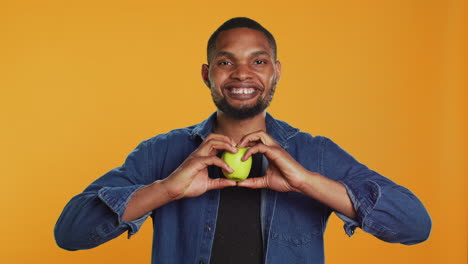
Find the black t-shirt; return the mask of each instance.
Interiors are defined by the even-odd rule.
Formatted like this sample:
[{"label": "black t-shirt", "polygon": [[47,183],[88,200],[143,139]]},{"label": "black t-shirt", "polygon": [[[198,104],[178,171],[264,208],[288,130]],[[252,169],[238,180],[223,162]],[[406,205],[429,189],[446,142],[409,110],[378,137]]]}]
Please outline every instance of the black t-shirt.
[{"label": "black t-shirt", "polygon": [[[220,190],[220,200],[215,234],[210,263],[213,264],[228,264],[232,263],[239,264],[257,264],[262,263],[263,257],[261,228],[260,219],[260,204],[261,198],[260,189],[253,189],[241,187],[229,187]],[[253,162],[251,171],[248,177],[256,177],[260,176],[262,169],[262,154],[255,154],[253,157]]]}]

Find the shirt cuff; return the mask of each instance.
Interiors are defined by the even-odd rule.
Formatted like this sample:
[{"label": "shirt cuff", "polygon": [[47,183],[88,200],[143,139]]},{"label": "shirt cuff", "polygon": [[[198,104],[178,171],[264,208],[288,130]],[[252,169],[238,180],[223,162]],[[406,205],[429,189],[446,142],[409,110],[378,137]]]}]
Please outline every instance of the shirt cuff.
[{"label": "shirt cuff", "polygon": [[336,212],[337,216],[344,221],[344,230],[348,236],[352,236],[354,232],[357,227],[363,228],[362,224],[367,216],[371,213],[381,195],[381,191],[379,185],[373,181],[366,181],[365,183],[358,186],[340,181],[345,187],[356,212],[357,216],[356,221],[340,213]]},{"label": "shirt cuff", "polygon": [[128,239],[132,235],[138,232],[140,228],[146,219],[152,212],[149,212],[143,216],[135,220],[131,221],[123,221],[122,217],[125,211],[127,205],[134,193],[146,185],[131,185],[133,186],[117,187],[105,187],[101,188],[98,192],[98,197],[117,215],[118,219],[118,226],[121,227],[125,227],[125,226],[129,228]]}]

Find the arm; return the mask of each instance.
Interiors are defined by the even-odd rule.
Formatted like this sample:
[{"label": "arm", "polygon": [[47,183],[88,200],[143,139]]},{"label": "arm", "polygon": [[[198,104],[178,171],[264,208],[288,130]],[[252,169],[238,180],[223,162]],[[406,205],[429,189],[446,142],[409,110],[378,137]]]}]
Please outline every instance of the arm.
[{"label": "arm", "polygon": [[323,163],[324,172],[327,176],[337,180],[345,187],[355,209],[357,214],[357,219],[353,220],[339,213],[337,214],[341,219],[345,221],[345,229],[348,235],[352,235],[356,227],[358,227],[382,240],[389,242],[407,244],[407,245],[419,243],[425,241],[429,236],[432,224],[429,214],[419,199],[410,191],[404,187],[396,184],[390,180],[371,170],[359,162],[333,142],[327,138],[323,138],[324,149],[323,156]]},{"label": "arm", "polygon": [[357,217],[354,207],[345,187],[342,183],[335,181],[320,174],[304,170],[303,182],[294,188],[299,192],[321,202],[334,210],[344,215],[350,219],[355,220]]},{"label": "arm", "polygon": [[122,217],[125,208],[128,201],[132,195],[147,184],[151,183],[153,175],[147,161],[150,154],[148,143],[145,141],[140,144],[127,158],[123,165],[110,171],[92,183],[81,193],[72,198],[65,207],[55,226],[54,233],[57,244],[62,248],[69,250],[88,249],[99,245],[107,241],[116,237],[126,231],[129,231],[129,236],[136,233],[149,214],[130,222],[124,221]]},{"label": "arm", "polygon": [[356,227],[360,227],[365,231],[387,242],[396,242],[406,244],[413,244],[427,240],[431,227],[431,220],[424,207],[418,199],[408,190],[395,184],[382,176],[368,169],[357,161],[328,139],[324,138],[324,145],[322,159],[322,167],[324,167],[324,175],[314,172],[310,172],[298,163],[270,137],[265,132],[261,131],[246,136],[241,142],[240,146],[247,146],[251,142],[257,142],[245,154],[245,159],[257,152],[263,153],[269,159],[270,164],[264,177],[248,179],[238,185],[253,188],[268,188],[278,191],[294,191],[302,193],[323,203],[337,212],[338,216],[345,221],[345,229],[348,235],[352,235]]},{"label": "arm", "polygon": [[130,235],[136,233],[144,221],[152,211],[169,202],[186,197],[196,197],[212,189],[235,185],[235,182],[225,179],[212,179],[208,177],[207,166],[216,165],[228,171],[233,171],[215,154],[221,149],[232,151],[237,151],[226,137],[217,135],[210,135],[174,172],[165,179],[153,181],[156,177],[150,167],[159,168],[161,165],[158,157],[151,157],[151,152],[144,142],[137,149],[130,154],[123,166],[113,170],[102,177],[89,186],[84,192],[74,197],[66,206],[55,227],[55,236],[57,244],[61,247],[68,250],[86,249],[95,247],[118,236],[128,230]]}]

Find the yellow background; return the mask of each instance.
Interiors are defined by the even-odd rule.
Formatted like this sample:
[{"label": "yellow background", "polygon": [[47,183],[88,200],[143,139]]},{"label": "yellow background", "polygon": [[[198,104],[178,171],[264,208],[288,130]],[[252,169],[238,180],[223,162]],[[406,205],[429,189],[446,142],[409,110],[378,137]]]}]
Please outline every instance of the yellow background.
[{"label": "yellow background", "polygon": [[92,250],[69,252],[59,249],[54,243],[53,226],[66,202],[100,175],[122,163],[126,156],[140,141],[173,129],[198,123],[215,110],[208,90],[200,79],[200,65],[205,62],[205,45],[210,34],[226,19],[236,16],[246,16],[256,19],[271,31],[277,39],[284,72],[269,112],[312,134],[330,137],[359,160],[417,194],[427,207],[433,219],[433,230],[428,242],[410,247],[385,243],[359,230],[351,239],[346,236],[336,215],[331,218],[325,239],[327,263],[467,263],[467,205],[466,200],[467,114],[467,1],[388,0],[384,1],[243,1],[27,1],[1,0],[0,5],[0,75],[1,159],[0,224],[2,231],[0,242],[0,263],[150,263],[151,221],[146,222],[139,234],[128,240],[125,235]]}]

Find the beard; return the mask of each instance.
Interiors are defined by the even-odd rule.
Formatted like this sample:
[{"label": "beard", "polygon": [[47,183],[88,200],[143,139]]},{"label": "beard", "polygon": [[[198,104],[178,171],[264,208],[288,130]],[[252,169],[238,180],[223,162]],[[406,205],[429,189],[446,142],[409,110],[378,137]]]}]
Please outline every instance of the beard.
[{"label": "beard", "polygon": [[261,97],[252,105],[248,105],[237,108],[233,106],[227,101],[225,97],[220,96],[216,93],[214,88],[211,89],[211,93],[213,101],[217,108],[232,119],[241,120],[248,119],[253,117],[263,112],[270,104],[272,100],[275,90],[276,86],[277,85],[273,84],[266,97]]}]

